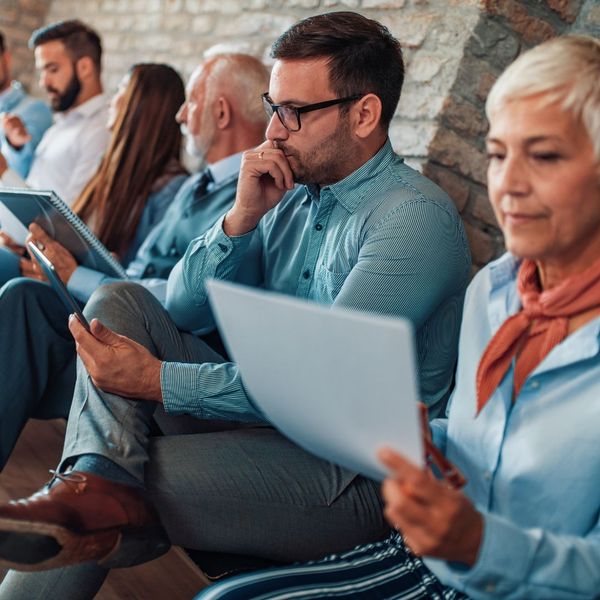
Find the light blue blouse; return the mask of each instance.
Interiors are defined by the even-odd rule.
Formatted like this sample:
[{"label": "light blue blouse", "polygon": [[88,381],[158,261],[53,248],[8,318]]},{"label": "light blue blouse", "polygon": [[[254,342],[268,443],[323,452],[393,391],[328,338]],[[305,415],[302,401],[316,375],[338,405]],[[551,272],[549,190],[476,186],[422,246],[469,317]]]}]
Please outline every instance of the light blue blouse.
[{"label": "light blue blouse", "polygon": [[433,421],[434,441],[469,479],[465,491],[484,516],[485,526],[482,546],[476,564],[470,569],[461,569],[443,562],[427,559],[426,563],[444,583],[478,599],[580,599],[600,596],[600,317],[591,321],[557,345],[529,376],[513,404],[513,369],[509,371],[479,416],[475,417],[476,405],[475,381],[479,359],[491,338],[505,320],[521,308],[515,282],[518,262],[509,253],[480,271],[469,288],[465,304],[455,388],[448,409],[448,419]]}]

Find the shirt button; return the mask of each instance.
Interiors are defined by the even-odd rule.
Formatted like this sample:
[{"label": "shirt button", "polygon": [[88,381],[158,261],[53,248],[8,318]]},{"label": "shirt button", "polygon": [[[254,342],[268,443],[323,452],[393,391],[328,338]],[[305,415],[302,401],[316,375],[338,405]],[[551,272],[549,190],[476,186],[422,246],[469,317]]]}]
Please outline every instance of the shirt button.
[{"label": "shirt button", "polygon": [[322,224],[319,223],[315,225],[315,229],[318,231],[321,231],[323,228]]},{"label": "shirt button", "polygon": [[154,265],[151,264],[147,266],[146,271],[146,275],[150,275],[150,276],[155,274],[156,270],[154,266]]},{"label": "shirt button", "polygon": [[496,583],[492,581],[490,581],[486,583],[484,587],[485,592],[491,593],[495,592],[496,588]]},{"label": "shirt button", "polygon": [[170,248],[169,255],[172,256],[176,256],[178,253],[177,248],[174,246]]},{"label": "shirt button", "polygon": [[531,381],[529,386],[531,390],[532,389],[537,389],[540,387],[540,383],[538,380],[534,380],[532,381]]},{"label": "shirt button", "polygon": [[310,272],[309,270],[305,270],[302,275],[304,279],[309,279],[310,277]]},{"label": "shirt button", "polygon": [[490,481],[492,477],[492,475],[490,471],[485,471],[483,475],[485,480],[488,481]]}]

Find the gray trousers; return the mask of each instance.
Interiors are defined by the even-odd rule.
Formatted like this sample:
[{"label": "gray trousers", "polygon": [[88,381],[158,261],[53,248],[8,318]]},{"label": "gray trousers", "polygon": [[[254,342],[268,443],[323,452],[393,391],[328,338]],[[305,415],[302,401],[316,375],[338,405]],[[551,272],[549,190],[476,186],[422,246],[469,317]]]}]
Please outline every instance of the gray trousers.
[{"label": "gray trousers", "polygon": [[[200,420],[156,414],[162,429],[170,435],[149,438],[150,421],[156,410],[156,403],[125,399],[99,390],[93,386],[82,363],[78,361],[77,381],[66,435],[63,463],[85,453],[96,453],[108,457],[133,475],[144,480],[146,488],[173,543],[187,547],[209,551],[249,554],[282,561],[309,560],[382,538],[387,533],[377,484],[315,457],[293,444],[268,425],[258,424],[221,431],[189,433],[204,426]],[[93,295],[86,308],[86,317],[98,317],[104,324],[142,344],[162,360],[185,362],[223,362],[222,358],[197,337],[178,331],[161,305],[139,285],[121,283],[103,287]],[[19,598],[38,589],[52,589],[57,598],[75,579],[86,597],[104,580],[102,570],[94,564],[39,574],[10,574],[0,589],[0,598]]]}]

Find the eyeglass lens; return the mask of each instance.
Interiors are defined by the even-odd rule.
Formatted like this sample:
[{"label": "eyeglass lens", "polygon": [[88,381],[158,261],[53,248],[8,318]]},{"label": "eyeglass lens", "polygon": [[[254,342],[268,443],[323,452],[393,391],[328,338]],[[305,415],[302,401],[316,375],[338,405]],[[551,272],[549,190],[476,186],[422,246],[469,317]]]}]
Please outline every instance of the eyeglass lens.
[{"label": "eyeglass lens", "polygon": [[263,105],[267,115],[270,119],[275,111],[278,117],[285,128],[291,131],[296,131],[300,129],[299,116],[295,108],[284,106],[278,106],[275,108],[267,98],[263,97]]}]

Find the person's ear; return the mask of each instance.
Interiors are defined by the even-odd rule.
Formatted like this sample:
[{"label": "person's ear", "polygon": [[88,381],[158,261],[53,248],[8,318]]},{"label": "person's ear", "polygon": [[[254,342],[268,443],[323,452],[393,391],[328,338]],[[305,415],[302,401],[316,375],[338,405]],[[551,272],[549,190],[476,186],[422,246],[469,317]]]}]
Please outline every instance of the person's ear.
[{"label": "person's ear", "polygon": [[75,69],[78,79],[83,82],[90,79],[95,76],[95,71],[96,71],[94,62],[91,57],[84,56],[75,61]]},{"label": "person's ear", "polygon": [[226,97],[220,96],[217,100],[215,107],[215,121],[217,128],[222,130],[226,128],[230,125],[232,118],[232,108],[230,103]]},{"label": "person's ear", "polygon": [[376,94],[368,93],[351,105],[350,113],[352,129],[356,136],[363,139],[368,137],[380,124],[382,109],[382,104],[380,99]]}]

